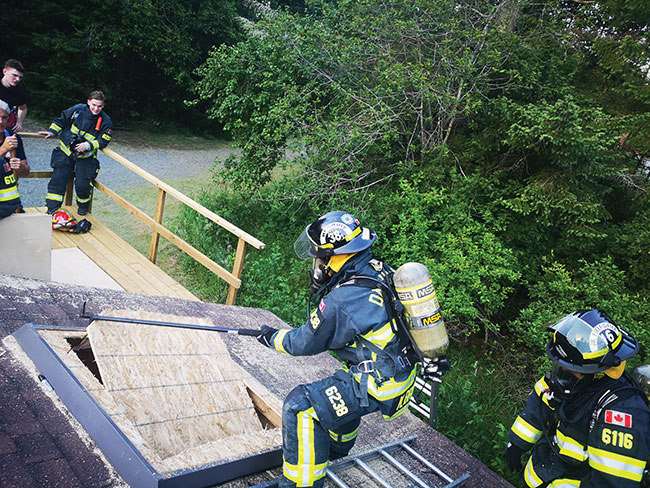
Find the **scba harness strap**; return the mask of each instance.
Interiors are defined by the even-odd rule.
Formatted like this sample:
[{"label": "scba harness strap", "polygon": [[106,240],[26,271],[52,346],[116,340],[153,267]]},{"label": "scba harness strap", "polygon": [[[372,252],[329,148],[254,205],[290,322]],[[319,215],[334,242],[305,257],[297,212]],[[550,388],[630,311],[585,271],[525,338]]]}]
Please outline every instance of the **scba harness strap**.
[{"label": "scba harness strap", "polygon": [[[368,276],[352,276],[354,277],[336,286],[358,286],[371,289],[380,289],[385,302],[389,322],[393,331],[398,336],[398,352],[389,352],[379,347],[370,341],[359,335],[355,336],[355,347],[347,349],[356,353],[357,364],[348,365],[350,372],[360,375],[360,381],[354,385],[357,397],[360,401],[362,407],[368,406],[368,386],[369,376],[372,375],[377,386],[394,376],[399,372],[411,368],[418,362],[423,362],[422,357],[417,353],[409,339],[408,333],[403,327],[401,312],[399,308],[403,309],[395,294],[385,282]],[[368,349],[376,356],[377,360],[368,359],[365,353]]]}]

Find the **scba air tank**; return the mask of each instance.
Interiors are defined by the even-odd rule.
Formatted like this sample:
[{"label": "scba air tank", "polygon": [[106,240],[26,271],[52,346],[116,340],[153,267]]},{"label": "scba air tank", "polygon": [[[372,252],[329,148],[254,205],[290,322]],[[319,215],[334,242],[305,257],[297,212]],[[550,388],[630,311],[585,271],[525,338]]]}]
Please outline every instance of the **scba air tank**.
[{"label": "scba air tank", "polygon": [[399,299],[404,306],[406,314],[409,319],[409,326],[411,335],[425,358],[434,359],[443,355],[449,345],[449,340],[437,297],[428,269],[422,263],[409,262],[401,266],[395,271],[393,279]]}]

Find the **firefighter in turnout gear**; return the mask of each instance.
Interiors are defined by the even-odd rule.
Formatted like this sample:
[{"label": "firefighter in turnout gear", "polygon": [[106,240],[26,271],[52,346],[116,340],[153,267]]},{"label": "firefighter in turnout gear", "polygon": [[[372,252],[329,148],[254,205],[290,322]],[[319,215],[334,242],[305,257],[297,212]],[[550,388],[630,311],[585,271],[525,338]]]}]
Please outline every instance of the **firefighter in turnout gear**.
[{"label": "firefighter in turnout gear", "polygon": [[513,471],[521,470],[521,455],[526,451],[533,449],[523,474],[526,485],[530,487],[567,488],[571,487],[592,488],[628,488],[640,486],[650,451],[649,436],[650,412],[643,393],[631,378],[624,372],[626,360],[636,354],[639,347],[635,338],[618,326],[600,309],[572,313],[551,326],[552,336],[547,346],[547,353],[553,362],[552,371],[539,381],[529,395],[525,410],[518,416],[508,435],[509,443],[505,451],[506,464]]},{"label": "firefighter in turnout gear", "polygon": [[311,289],[316,307],[305,325],[296,329],[274,329],[264,325],[257,341],[282,353],[293,355],[312,355],[331,350],[344,362],[344,366],[329,377],[311,384],[298,386],[289,393],[283,405],[283,474],[279,487],[323,486],[329,460],[345,457],[354,444],[362,416],[378,410],[388,422],[407,410],[415,379],[415,363],[393,328],[394,316],[380,286],[359,286],[352,277],[366,277],[383,281],[391,280],[393,270],[381,262],[373,259],[369,249],[377,237],[374,231],[362,227],[350,213],[335,211],[326,214],[308,226],[293,246],[297,254],[302,259],[312,258]]},{"label": "firefighter in turnout gear", "polygon": [[87,215],[90,205],[92,185],[99,171],[99,162],[97,158],[97,151],[107,146],[112,139],[112,120],[103,110],[105,101],[104,93],[100,91],[92,91],[89,96],[86,104],[77,104],[63,111],[60,116],[53,121],[48,130],[38,132],[47,138],[58,135],[60,139],[59,144],[52,152],[51,163],[53,174],[48,186],[46,201],[48,213],[53,215],[62,206],[67,183],[73,170],[75,171],[75,189],[79,215]]},{"label": "firefighter in turnout gear", "polygon": [[21,138],[6,127],[10,114],[10,107],[4,101],[0,100],[0,219],[8,216],[14,213],[20,213],[24,211],[22,206],[18,189],[17,177],[27,176],[30,171],[26,158]]}]

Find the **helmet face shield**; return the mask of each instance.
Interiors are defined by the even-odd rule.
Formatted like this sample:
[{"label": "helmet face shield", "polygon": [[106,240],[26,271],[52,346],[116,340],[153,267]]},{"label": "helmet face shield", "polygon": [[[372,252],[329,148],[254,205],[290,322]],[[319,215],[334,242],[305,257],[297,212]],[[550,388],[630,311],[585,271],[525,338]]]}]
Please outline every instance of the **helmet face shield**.
[{"label": "helmet face shield", "polygon": [[306,228],[299,236],[294,243],[294,250],[296,254],[299,258],[303,260],[316,257],[313,249],[316,244],[312,242],[307,232],[308,228]]},{"label": "helmet face shield", "polygon": [[362,227],[357,219],[349,213],[341,211],[333,211],[324,215],[308,226],[306,228],[294,243],[294,250],[300,259],[305,259],[318,257],[323,259],[340,254],[353,254],[369,248],[374,242],[377,236],[373,230]]},{"label": "helmet face shield", "polygon": [[549,327],[553,334],[547,345],[547,355],[562,367],[571,371],[588,374],[600,372],[621,364],[621,362],[635,355],[638,351],[638,341],[625,330],[616,325],[605,313],[598,309],[573,313],[565,317]]},{"label": "helmet face shield", "polygon": [[559,321],[551,327],[555,334],[559,333],[565,337],[571,346],[573,346],[581,355],[585,359],[595,359],[605,356],[611,349],[615,350],[621,344],[621,334],[619,329],[614,324],[604,321],[594,326],[588,323],[581,318],[574,315],[570,315]]}]

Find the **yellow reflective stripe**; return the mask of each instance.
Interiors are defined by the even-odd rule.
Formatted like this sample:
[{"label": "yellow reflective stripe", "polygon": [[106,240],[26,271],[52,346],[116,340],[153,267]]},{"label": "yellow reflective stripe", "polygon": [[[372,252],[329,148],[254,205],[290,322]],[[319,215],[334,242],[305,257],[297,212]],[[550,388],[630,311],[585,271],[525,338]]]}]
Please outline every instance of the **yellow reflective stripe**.
[{"label": "yellow reflective stripe", "polygon": [[328,462],[316,464],[315,460],[314,441],[313,437],[314,429],[314,421],[315,413],[312,406],[308,409],[297,413],[298,461],[297,465],[289,464],[285,458],[283,464],[283,472],[286,477],[298,486],[312,486],[314,482],[326,475]]},{"label": "yellow reflective stripe", "polygon": [[282,353],[287,354],[288,354],[283,345],[283,340],[289,331],[288,329],[280,329],[275,335],[274,339],[273,340],[273,344],[276,350]]},{"label": "yellow reflective stripe", "polygon": [[536,488],[542,485],[543,481],[541,479],[536,473],[532,464],[532,455],[529,459],[524,472],[524,480],[529,488]]},{"label": "yellow reflective stripe", "polygon": [[548,395],[549,388],[545,378],[541,378],[535,385],[534,389],[537,395],[540,396],[544,404],[545,404],[552,410],[556,409],[549,404]]},{"label": "yellow reflective stripe", "polygon": [[330,430],[329,432],[332,439],[338,442],[348,442],[355,439],[356,438],[358,433],[359,428],[358,426],[355,430],[349,433],[345,434],[339,434]]},{"label": "yellow reflective stripe", "polygon": [[104,132],[101,137],[106,140],[109,141],[113,138],[109,135],[105,133]]},{"label": "yellow reflective stripe", "polygon": [[390,322],[389,322],[377,330],[372,330],[365,334],[363,334],[360,336],[371,342],[379,347],[379,348],[384,349],[389,342],[395,337],[395,335],[392,329]]},{"label": "yellow reflective stripe", "polygon": [[0,201],[7,201],[15,199],[19,197],[18,187],[15,185],[2,190],[1,188],[0,193]]},{"label": "yellow reflective stripe", "polygon": [[[372,375],[369,376],[368,387],[368,391],[372,396],[381,401],[392,399],[398,397],[410,388],[414,382],[416,374],[415,369],[413,369],[408,377],[403,381],[398,382],[392,378],[381,384],[381,386],[377,387],[375,379]],[[356,373],[354,376],[359,383],[361,378],[361,373]]]},{"label": "yellow reflective stripe", "polygon": [[558,479],[551,482],[548,486],[548,488],[572,488],[580,486],[581,480],[570,479],[566,478]]},{"label": "yellow reflective stripe", "polygon": [[69,148],[65,145],[63,141],[60,140],[59,143],[59,148],[68,156],[72,155],[71,154],[71,152]]},{"label": "yellow reflective stripe", "polygon": [[603,356],[608,353],[610,349],[614,349],[618,346],[622,339],[622,334],[620,334],[611,346],[606,347],[598,351],[583,354],[584,359],[590,359],[599,357]]},{"label": "yellow reflective stripe", "polygon": [[536,383],[534,388],[536,393],[540,396],[545,392],[549,390],[550,389],[544,378],[542,378]]},{"label": "yellow reflective stripe", "polygon": [[46,198],[48,200],[58,201],[62,202],[64,197],[64,195],[55,194],[51,193],[47,193]]},{"label": "yellow reflective stripe", "polygon": [[560,454],[577,460],[581,462],[586,460],[588,456],[584,446],[574,439],[564,434],[558,430],[555,437],[555,441],[560,450]]},{"label": "yellow reflective stripe", "polygon": [[391,421],[403,414],[409,407],[409,402],[406,402],[406,404],[391,416],[382,415],[383,419],[386,421]]},{"label": "yellow reflective stripe", "polygon": [[56,124],[54,122],[49,126],[49,130],[50,129],[54,130],[57,134],[61,131],[61,127]]},{"label": "yellow reflective stripe", "polygon": [[646,465],[646,461],[606,451],[589,446],[588,448],[589,462],[590,466],[599,471],[615,476],[639,482],[642,480],[644,469]]},{"label": "yellow reflective stripe", "polygon": [[95,152],[98,148],[99,150],[99,143],[93,136],[93,139],[89,141],[91,145],[91,147]]},{"label": "yellow reflective stripe", "polygon": [[78,127],[77,127],[73,124],[72,123],[70,130],[72,134],[78,135],[80,131]]},{"label": "yellow reflective stripe", "polygon": [[84,199],[80,198],[77,195],[77,199],[76,199],[78,203],[86,203],[90,201],[92,199],[89,197]]},{"label": "yellow reflective stripe", "polygon": [[350,241],[354,238],[361,233],[361,228],[360,226],[355,229],[355,230],[345,237],[345,240],[349,242]]},{"label": "yellow reflective stripe", "polygon": [[517,435],[520,438],[528,443],[534,444],[538,441],[542,434],[542,431],[536,428],[532,425],[526,421],[520,416],[518,416],[513,425],[511,429],[513,433]]},{"label": "yellow reflective stripe", "polygon": [[78,155],[78,158],[81,159],[90,158],[95,157],[96,153],[96,152],[93,148],[91,151],[81,154]]}]

